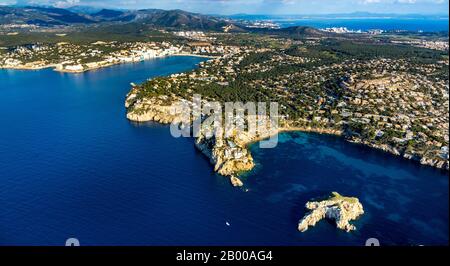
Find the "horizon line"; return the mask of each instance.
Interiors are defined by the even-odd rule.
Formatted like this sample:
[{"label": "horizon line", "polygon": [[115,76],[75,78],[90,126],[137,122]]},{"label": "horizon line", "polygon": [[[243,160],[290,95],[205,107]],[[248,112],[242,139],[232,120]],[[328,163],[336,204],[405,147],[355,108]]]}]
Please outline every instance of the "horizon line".
[{"label": "horizon line", "polygon": [[295,14],[283,13],[276,13],[272,14],[268,13],[248,13],[244,12],[238,13],[231,13],[227,14],[223,13],[204,13],[196,11],[191,11],[183,9],[167,9],[147,7],[139,8],[117,8],[105,6],[85,5],[76,5],[68,7],[59,7],[52,5],[41,5],[37,4],[19,5],[1,5],[0,3],[0,7],[23,7],[21,8],[30,7],[34,7],[53,8],[69,10],[72,8],[80,7],[81,8],[89,8],[102,10],[103,9],[109,10],[126,11],[152,10],[157,10],[174,11],[178,10],[193,13],[215,16],[237,16],[241,15],[254,16],[326,16],[335,15],[333,16],[342,15],[355,15],[360,13],[368,15],[379,15],[402,16],[443,16],[450,17],[449,13],[404,13],[381,12],[361,11],[356,11],[345,13],[338,12],[332,13],[299,13]]}]

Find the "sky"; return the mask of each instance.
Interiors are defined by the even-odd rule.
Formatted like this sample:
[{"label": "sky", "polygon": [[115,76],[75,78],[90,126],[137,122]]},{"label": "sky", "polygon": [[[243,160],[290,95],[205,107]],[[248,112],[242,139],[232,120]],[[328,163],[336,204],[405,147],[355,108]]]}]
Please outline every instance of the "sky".
[{"label": "sky", "polygon": [[23,5],[50,5],[58,7],[83,6],[89,6],[115,8],[132,9],[157,8],[164,9],[180,9],[188,11],[209,14],[235,14],[239,13],[254,14],[282,14],[286,15],[307,14],[324,14],[341,13],[364,12],[380,13],[415,14],[448,14],[449,6],[449,0],[0,0],[0,5],[12,5],[16,4]]}]

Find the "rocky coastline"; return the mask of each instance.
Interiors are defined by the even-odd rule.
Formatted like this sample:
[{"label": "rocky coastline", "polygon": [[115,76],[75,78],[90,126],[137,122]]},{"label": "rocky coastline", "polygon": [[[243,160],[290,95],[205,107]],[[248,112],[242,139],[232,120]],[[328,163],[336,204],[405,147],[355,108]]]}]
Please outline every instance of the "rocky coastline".
[{"label": "rocky coastline", "polygon": [[118,63],[99,64],[98,66],[94,67],[84,67],[81,69],[74,70],[66,69],[58,67],[58,64],[57,64],[35,65],[31,63],[23,64],[25,65],[7,66],[0,66],[0,69],[22,70],[39,70],[51,68],[55,71],[63,73],[82,73],[99,69],[104,68],[115,65],[124,64],[123,62],[116,62]]},{"label": "rocky coastline", "polygon": [[406,151],[402,151],[388,145],[383,144],[383,145],[373,143],[358,139],[348,139],[349,142],[353,143],[367,146],[371,148],[376,149],[398,156],[402,157],[405,159],[416,161],[422,165],[445,170],[449,170],[449,165],[448,161],[440,160],[431,158],[421,157],[414,154],[409,153]]},{"label": "rocky coastline", "polygon": [[[243,132],[234,127],[230,129],[231,133],[226,137],[222,134],[216,134],[213,128],[208,128],[202,125],[199,136],[195,138],[195,147],[203,154],[207,157],[217,173],[224,176],[229,177],[233,186],[239,187],[243,186],[243,182],[237,177],[242,173],[252,170],[255,166],[254,160],[248,148],[250,144],[267,139],[276,134],[281,132],[296,131],[313,132],[323,134],[341,135],[343,132],[332,129],[316,129],[308,127],[303,128],[286,126],[277,128],[267,128],[266,130],[258,131],[255,135],[248,132]],[[192,105],[192,103],[174,96],[161,96],[150,98],[138,99],[138,88],[134,88],[127,96],[125,103],[127,110],[127,118],[131,121],[139,123],[153,121],[163,124],[170,124],[173,122],[191,122],[185,120],[182,113],[175,103],[187,103]],[[210,135],[213,137],[206,137]]]},{"label": "rocky coastline", "polygon": [[[227,137],[222,134],[215,134],[214,129],[206,127],[202,125],[199,136],[195,140],[195,147],[209,159],[214,168],[214,171],[221,175],[229,177],[233,186],[242,187],[243,183],[238,177],[240,173],[249,171],[253,169],[255,165],[252,156],[247,148],[249,144],[257,141],[263,138],[269,137],[269,131],[262,134],[252,135],[242,133],[235,128],[231,129],[234,132]],[[127,96],[125,106],[128,110],[127,117],[130,121],[138,122],[143,122],[152,121],[164,124],[169,124],[176,121],[189,123],[191,121],[185,121],[181,111],[177,111],[176,104],[175,107],[171,103],[179,102],[183,102],[181,98],[162,96],[141,100],[136,100],[137,96],[136,91],[132,90]],[[211,134],[211,138],[206,136]]]},{"label": "rocky coastline", "polygon": [[[214,129],[201,127],[200,134],[195,140],[195,147],[210,160],[215,172],[230,178],[230,182],[235,186],[243,186],[242,181],[237,177],[242,173],[252,170],[255,165],[253,158],[247,147],[251,144],[266,139],[277,133],[293,131],[310,132],[314,133],[341,136],[345,136],[343,131],[331,128],[296,127],[285,121],[275,130],[271,129],[251,135],[247,132],[240,131],[235,128],[230,129],[234,131],[225,138],[220,134],[213,134]],[[172,103],[186,103],[192,106],[192,102],[185,100],[173,95],[172,96],[162,95],[151,98],[146,97],[142,98],[138,97],[139,87],[134,87],[126,97],[125,106],[127,109],[127,118],[131,121],[140,123],[145,122],[152,121],[164,124],[169,124],[173,122],[184,122],[188,125],[190,121],[183,121],[183,114],[180,108],[174,107]],[[409,159],[418,160],[421,164],[443,169],[448,169],[448,163],[441,161],[437,161],[420,158],[410,157],[387,145],[379,146],[371,143],[348,138],[346,137],[348,141],[379,149],[389,153]],[[205,137],[209,134],[214,137]]]}]

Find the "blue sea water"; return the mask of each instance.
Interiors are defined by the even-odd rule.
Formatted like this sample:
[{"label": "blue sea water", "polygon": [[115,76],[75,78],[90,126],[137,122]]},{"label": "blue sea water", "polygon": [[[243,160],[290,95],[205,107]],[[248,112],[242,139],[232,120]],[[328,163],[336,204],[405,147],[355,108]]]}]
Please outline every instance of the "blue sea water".
[{"label": "blue sea water", "polygon": [[[29,71],[0,70],[0,245],[64,245],[66,238],[77,237],[83,245],[363,245],[366,239],[376,236],[383,245],[448,245],[448,202],[449,190],[448,173],[426,167],[371,149],[348,143],[337,137],[300,133],[288,133],[280,135],[280,143],[276,149],[260,149],[257,144],[250,146],[258,166],[244,177],[245,189],[232,188],[227,179],[214,173],[207,159],[194,149],[192,138],[172,138],[167,126],[151,123],[136,125],[125,118],[124,100],[132,82],[141,82],[148,78],[188,70],[204,59],[189,57],[169,57],[135,64],[120,65],[81,74],[63,74],[51,70]],[[358,228],[356,232],[346,233],[336,229],[332,223],[323,221],[305,233],[297,232],[297,222],[305,213],[304,204],[311,198],[327,194],[332,191],[359,197],[365,209],[365,215],[355,223]]]},{"label": "blue sea water", "polygon": [[308,26],[318,28],[345,27],[351,30],[360,30],[365,31],[375,29],[390,31],[395,30],[419,32],[417,31],[430,32],[448,32],[449,28],[449,21],[448,16],[436,17],[330,17],[322,16],[324,17],[313,16],[309,17],[287,16],[265,16],[249,15],[247,16],[238,16],[237,19],[242,19],[252,21],[258,20],[259,21],[271,21],[281,26],[282,28],[296,26]]},{"label": "blue sea water", "polygon": [[448,18],[433,19],[429,18],[353,18],[345,19],[341,18],[325,19],[306,18],[307,19],[279,19],[273,20],[281,25],[281,27],[300,26],[309,26],[317,28],[345,27],[351,30],[360,30],[365,31],[373,29],[378,29],[388,31],[394,30],[409,31],[437,32],[446,31],[448,32],[449,26],[449,22]]}]

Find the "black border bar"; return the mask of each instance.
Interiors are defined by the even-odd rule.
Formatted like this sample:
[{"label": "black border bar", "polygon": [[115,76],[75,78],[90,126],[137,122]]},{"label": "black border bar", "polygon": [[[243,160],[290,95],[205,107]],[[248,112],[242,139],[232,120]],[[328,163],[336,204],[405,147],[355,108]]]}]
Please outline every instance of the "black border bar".
[{"label": "black border bar", "polygon": [[[63,262],[68,260],[72,262],[77,261],[89,261],[93,259],[98,259],[116,262],[121,261],[125,262],[136,261],[151,263],[155,262],[185,265],[237,264],[241,265],[256,264],[261,265],[288,264],[296,261],[298,265],[307,265],[306,261],[317,261],[321,263],[332,263],[345,262],[351,264],[356,263],[360,265],[378,263],[384,264],[394,258],[406,263],[422,261],[447,261],[449,256],[449,246],[435,247],[278,247],[258,247],[254,246],[244,247],[221,247],[215,246],[193,247],[174,246],[168,247],[82,247],[0,247],[1,258],[12,257],[19,260],[24,257],[31,258],[49,258]],[[191,253],[210,253],[208,264],[200,260],[176,260],[182,252]],[[235,260],[223,259],[223,252],[231,252],[232,256],[238,252],[259,255],[259,258]],[[266,258],[270,251],[270,259]]]}]

